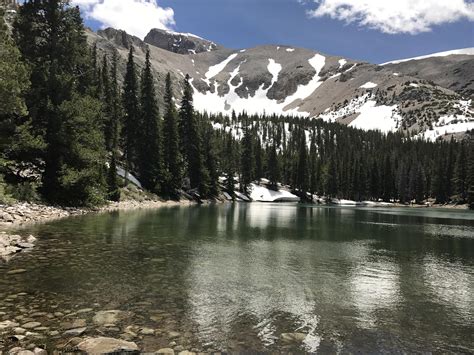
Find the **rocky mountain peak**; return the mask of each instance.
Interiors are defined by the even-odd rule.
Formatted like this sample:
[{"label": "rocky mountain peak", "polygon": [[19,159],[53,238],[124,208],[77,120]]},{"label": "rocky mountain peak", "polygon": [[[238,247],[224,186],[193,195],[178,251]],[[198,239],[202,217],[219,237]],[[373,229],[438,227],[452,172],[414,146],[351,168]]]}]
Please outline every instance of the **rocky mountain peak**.
[{"label": "rocky mountain peak", "polygon": [[180,33],[168,30],[152,29],[145,38],[144,42],[157,47],[179,54],[194,54],[204,52],[210,52],[221,48],[220,46],[213,42],[192,34],[186,33]]}]

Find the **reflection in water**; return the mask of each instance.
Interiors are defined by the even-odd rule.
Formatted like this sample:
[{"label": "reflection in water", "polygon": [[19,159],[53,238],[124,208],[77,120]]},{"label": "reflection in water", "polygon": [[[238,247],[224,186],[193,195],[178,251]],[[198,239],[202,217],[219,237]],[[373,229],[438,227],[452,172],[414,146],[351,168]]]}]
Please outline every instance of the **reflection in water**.
[{"label": "reflection in water", "polygon": [[380,260],[373,262],[362,262],[357,265],[353,273],[351,280],[351,290],[353,294],[354,303],[360,313],[358,319],[362,327],[372,328],[376,326],[377,317],[375,312],[380,309],[389,309],[397,306],[400,301],[399,298],[399,269],[397,265],[392,262]]},{"label": "reflection in water", "polygon": [[[0,265],[0,311],[7,313],[0,321],[16,318],[18,309],[26,308],[37,299],[45,301],[36,305],[37,311],[51,313],[79,307],[130,310],[136,315],[126,325],[157,327],[157,323],[149,323],[151,313],[160,318],[159,329],[181,332],[187,341],[201,349],[273,351],[365,352],[474,352],[473,332],[474,306],[474,215],[466,212],[401,209],[330,208],[289,204],[265,204],[251,203],[125,212],[78,217],[35,226],[24,232],[39,235],[40,240],[29,256],[20,256],[7,265]],[[306,333],[304,344],[292,344],[288,349],[281,339],[281,333]],[[33,298],[20,305],[6,302],[2,298],[25,291]],[[7,272],[14,269],[29,270],[12,278]],[[62,320],[45,320],[45,324],[55,329]],[[162,347],[168,346],[170,339],[160,338]]]},{"label": "reflection in water", "polygon": [[472,322],[474,314],[474,280],[472,267],[467,267],[457,262],[450,262],[432,258],[428,256],[425,259],[423,265],[423,273],[427,284],[428,290],[433,292],[439,303],[455,310],[455,316],[462,318],[461,322]]}]

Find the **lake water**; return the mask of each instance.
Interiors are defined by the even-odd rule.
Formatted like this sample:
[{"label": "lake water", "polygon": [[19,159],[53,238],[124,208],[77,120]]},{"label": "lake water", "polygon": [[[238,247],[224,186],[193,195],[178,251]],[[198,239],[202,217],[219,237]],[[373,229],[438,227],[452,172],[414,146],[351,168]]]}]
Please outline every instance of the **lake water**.
[{"label": "lake water", "polygon": [[[62,333],[61,322],[83,317],[87,323],[86,335],[120,337],[129,325],[158,329],[155,336],[139,336],[134,339],[144,350],[151,351],[168,346],[171,340],[187,349],[228,351],[251,350],[259,351],[380,352],[474,352],[474,213],[465,211],[426,209],[368,209],[320,207],[289,204],[263,204],[253,203],[171,208],[81,216],[29,227],[19,232],[40,236],[38,244],[29,254],[21,255],[0,266],[0,320],[38,320],[46,329],[40,329],[45,343],[53,348],[64,339],[53,331]],[[96,311],[113,309],[131,312],[114,327],[95,327],[91,320]],[[287,343],[281,337],[281,333],[306,333],[303,343]],[[27,269],[25,273],[7,274],[15,269]]]}]

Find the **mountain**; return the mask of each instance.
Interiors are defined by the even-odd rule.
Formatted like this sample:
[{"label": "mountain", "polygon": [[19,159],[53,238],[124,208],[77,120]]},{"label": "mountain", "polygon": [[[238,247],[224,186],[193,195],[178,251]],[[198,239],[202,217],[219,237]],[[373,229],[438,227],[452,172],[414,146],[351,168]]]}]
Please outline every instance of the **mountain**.
[{"label": "mountain", "polygon": [[270,45],[238,50],[229,49],[194,35],[153,29],[143,41],[122,31],[110,29],[96,32],[87,31],[90,43],[96,43],[101,51],[109,53],[117,49],[122,60],[121,67],[125,68],[125,61],[131,45],[135,46],[138,64],[143,65],[145,47],[149,45],[158,91],[162,93],[165,75],[170,72],[175,83],[175,93],[178,99],[181,94],[180,84],[186,73],[190,75],[194,91],[194,105],[197,110],[215,113],[230,114],[234,109],[237,113],[244,111],[250,114],[268,114],[287,115],[334,121],[365,129],[379,129],[385,132],[403,130],[413,135],[420,134],[430,139],[474,129],[474,111],[470,97],[472,93],[473,70],[469,70],[472,66],[472,57],[463,53],[439,57],[434,56],[378,65],[325,54],[306,49],[283,46]]},{"label": "mountain", "polygon": [[383,66],[390,70],[430,81],[438,85],[452,90],[460,94],[465,97],[474,98],[474,48],[466,48],[458,50],[436,53],[429,55],[384,63]]}]

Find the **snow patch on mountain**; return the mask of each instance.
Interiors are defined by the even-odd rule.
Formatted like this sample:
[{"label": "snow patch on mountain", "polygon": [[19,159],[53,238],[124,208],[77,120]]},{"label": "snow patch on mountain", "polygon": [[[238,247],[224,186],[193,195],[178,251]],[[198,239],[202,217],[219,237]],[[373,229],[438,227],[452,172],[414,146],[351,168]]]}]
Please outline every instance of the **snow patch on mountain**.
[{"label": "snow patch on mountain", "polygon": [[454,115],[442,116],[434,123],[433,128],[417,135],[418,138],[425,138],[423,139],[434,141],[440,137],[449,134],[454,134],[474,130],[474,112],[471,108],[472,100],[458,100],[460,101],[453,106],[461,113]]},{"label": "snow patch on mountain", "polygon": [[349,126],[365,130],[378,130],[385,133],[397,130],[402,118],[398,112],[397,114],[398,109],[397,105],[389,106],[383,105],[377,106],[377,102],[373,100],[368,100],[359,110],[359,116],[349,124]]},{"label": "snow patch on mountain", "polygon": [[289,52],[293,52],[296,50],[293,48],[287,48],[286,51]]},{"label": "snow patch on mountain", "polygon": [[347,60],[343,59],[340,59],[338,62],[340,66],[339,68],[342,68],[346,63],[347,65]]},{"label": "snow patch on mountain", "polygon": [[[268,59],[267,71],[272,75],[271,84],[264,90],[265,82],[260,86],[252,97],[242,98],[236,93],[236,89],[243,83],[242,78],[239,84],[235,86],[231,84],[233,80],[239,74],[240,66],[243,62],[232,72],[227,83],[229,87],[229,92],[223,96],[219,96],[216,89],[214,93],[208,92],[202,93],[194,88],[194,103],[197,110],[203,112],[217,113],[228,112],[234,110],[239,113],[244,112],[251,114],[291,114],[302,117],[308,117],[310,113],[298,111],[298,107],[287,109],[287,106],[294,104],[298,100],[303,100],[310,96],[322,83],[320,79],[319,75],[325,64],[327,58],[317,53],[315,56],[308,60],[309,64],[315,69],[316,73],[307,85],[299,85],[295,93],[289,96],[282,102],[268,98],[268,92],[273,85],[278,81],[279,75],[282,70],[282,65],[278,63],[272,58]],[[214,66],[210,67],[205,76],[209,85],[211,79],[220,73],[237,55],[233,54],[222,62]]]},{"label": "snow patch on mountain", "polygon": [[361,88],[366,89],[372,89],[378,86],[378,84],[372,82],[368,82],[363,85],[359,87]]},{"label": "snow patch on mountain", "polygon": [[397,64],[409,61],[416,60],[420,60],[435,57],[443,57],[451,55],[474,55],[474,47],[472,48],[467,48],[448,51],[436,53],[431,54],[427,55],[404,59],[392,61],[381,64],[382,66],[390,64]]},{"label": "snow patch on mountain", "polygon": [[234,53],[235,54],[231,54],[228,58],[221,62],[215,65],[210,67],[205,75],[206,79],[208,80],[213,78],[216,76],[225,69],[225,68],[232,60],[236,58],[238,54]]},{"label": "snow patch on mountain", "polygon": [[349,125],[349,126],[366,130],[379,130],[383,132],[388,132],[397,130],[402,119],[402,118],[398,112],[398,106],[396,105],[391,106],[381,105],[377,106],[377,102],[375,100],[371,100],[371,93],[366,94],[353,99],[345,106],[337,110],[326,112],[317,117],[328,122],[334,122],[339,119],[345,118],[352,115],[358,115]]}]

